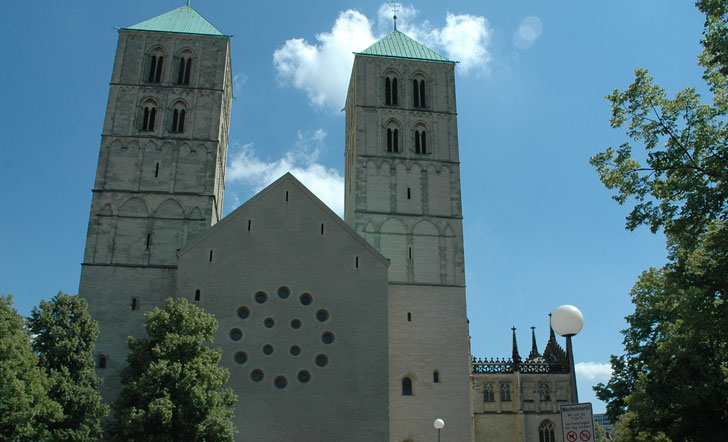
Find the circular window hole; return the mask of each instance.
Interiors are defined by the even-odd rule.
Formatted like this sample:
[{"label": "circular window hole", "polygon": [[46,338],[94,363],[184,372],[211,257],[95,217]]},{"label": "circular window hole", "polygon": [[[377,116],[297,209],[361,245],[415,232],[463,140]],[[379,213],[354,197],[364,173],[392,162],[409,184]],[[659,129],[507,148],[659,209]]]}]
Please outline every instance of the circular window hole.
[{"label": "circular window hole", "polygon": [[321,309],[316,312],[316,317],[320,322],[324,322],[328,320],[329,318],[329,314],[327,310]]},{"label": "circular window hole", "polygon": [[320,354],[316,356],[315,361],[316,365],[320,367],[325,367],[328,363],[328,358],[325,354]]},{"label": "circular window hole", "polygon": [[234,356],[235,363],[242,364],[246,363],[248,358],[246,353],[244,352],[237,352]]},{"label": "circular window hole", "polygon": [[275,323],[274,319],[269,317],[264,320],[264,326],[267,328],[271,328],[273,327]]},{"label": "circular window hole", "polygon": [[324,332],[321,337],[322,342],[325,344],[330,344],[334,342],[334,334],[330,332]]},{"label": "circular window hole", "polygon": [[295,345],[290,347],[290,353],[292,356],[296,356],[300,355],[301,351],[300,347]]},{"label": "circular window hole", "polygon": [[256,382],[260,382],[264,379],[264,375],[263,371],[259,369],[256,369],[251,372],[251,379]]},{"label": "circular window hole", "polygon": [[306,306],[311,304],[313,300],[312,296],[308,293],[304,293],[299,298],[302,305]]},{"label": "circular window hole", "polygon": [[302,383],[306,383],[310,381],[311,376],[309,372],[304,370],[300,371],[297,376],[298,380]]},{"label": "circular window hole", "polygon": [[279,376],[274,379],[274,384],[278,389],[282,389],[286,387],[287,385],[287,379],[283,376]]},{"label": "circular window hole", "polygon": [[266,355],[271,355],[273,352],[273,346],[269,344],[267,344],[263,346],[263,353]]},{"label": "circular window hole", "polygon": [[281,299],[285,299],[289,297],[290,295],[290,290],[286,287],[280,287],[278,290],[278,294]]},{"label": "circular window hole", "polygon": [[230,339],[234,341],[238,341],[243,337],[243,333],[241,329],[236,328],[231,330],[230,329],[229,335]]},{"label": "circular window hole", "polygon": [[293,319],[291,322],[291,327],[294,329],[298,329],[301,327],[302,323],[300,319]]},{"label": "circular window hole", "polygon": [[249,309],[247,307],[243,306],[237,310],[237,314],[240,319],[245,319],[249,317],[250,313]]},{"label": "circular window hole", "polygon": [[255,301],[260,304],[262,304],[266,302],[267,300],[267,294],[261,291],[255,294]]}]

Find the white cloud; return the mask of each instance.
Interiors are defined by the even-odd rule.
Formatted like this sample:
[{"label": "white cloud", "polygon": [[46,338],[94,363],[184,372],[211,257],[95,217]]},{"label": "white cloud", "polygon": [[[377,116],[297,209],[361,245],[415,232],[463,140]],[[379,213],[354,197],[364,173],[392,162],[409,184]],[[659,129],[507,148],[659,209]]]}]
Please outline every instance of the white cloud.
[{"label": "white cloud", "polygon": [[[340,14],[330,32],[321,33],[316,36],[317,43],[312,44],[300,38],[291,39],[274,52],[273,59],[281,81],[304,91],[316,107],[339,111],[344,105],[354,52],[360,52],[391,31],[393,13],[391,3],[385,3],[380,6],[377,16],[377,31],[379,35],[375,37],[370,20],[358,11],[348,10]],[[417,10],[412,6],[397,4],[398,29],[446,57],[461,62],[456,71],[465,75],[486,73],[491,59],[489,49],[492,32],[485,17],[466,14],[456,15],[448,12],[444,28],[435,28],[427,20],[417,23]]]},{"label": "white cloud", "polygon": [[339,15],[331,31],[316,35],[317,44],[313,45],[300,38],[291,39],[274,52],[273,60],[280,78],[285,82],[290,82],[297,88],[305,91],[314,105],[336,111],[340,110],[344,105],[347,87],[353,61],[353,53],[364,50],[375,41],[369,21],[363,14],[353,10],[347,10]]},{"label": "white cloud", "polygon": [[239,73],[235,75],[234,75],[232,80],[233,82],[233,90],[236,94],[241,92],[242,88],[246,83],[249,77],[244,73]]},{"label": "white cloud", "polygon": [[612,374],[611,364],[607,363],[591,362],[581,362],[576,364],[575,368],[578,380],[579,379],[592,382],[595,381],[608,381]]},{"label": "white cloud", "polygon": [[518,28],[514,33],[513,40],[515,46],[520,49],[528,49],[540,35],[543,28],[543,24],[540,18],[535,16],[528,16],[522,20]]},{"label": "white cloud", "polygon": [[[327,133],[322,128],[312,132],[303,133],[299,131],[295,147],[278,160],[268,162],[259,158],[253,149],[253,144],[247,144],[233,150],[230,156],[225,180],[229,183],[242,183],[250,185],[256,193],[263,189],[289,171],[321,200],[335,212],[342,217],[344,209],[344,178],[338,170],[326,167],[316,162]],[[239,198],[233,193],[235,206],[239,205]]]}]

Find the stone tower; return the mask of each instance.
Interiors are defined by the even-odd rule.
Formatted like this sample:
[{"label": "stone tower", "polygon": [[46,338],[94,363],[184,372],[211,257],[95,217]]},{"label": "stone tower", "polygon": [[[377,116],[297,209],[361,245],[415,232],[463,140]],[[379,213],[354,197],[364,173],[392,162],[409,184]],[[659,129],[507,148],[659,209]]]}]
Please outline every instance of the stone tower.
[{"label": "stone tower", "polygon": [[362,52],[356,54],[346,102],[346,163],[345,220],[391,261],[389,272],[389,350],[390,442],[430,440],[434,435],[433,420],[441,417],[445,422],[444,434],[448,440],[471,441],[469,336],[466,314],[461,199],[454,74],[455,64],[396,30]]},{"label": "stone tower", "polygon": [[230,40],[189,6],[184,6],[131,27],[120,29],[96,173],[79,293],[88,301],[91,314],[99,321],[101,329],[96,346],[98,373],[105,379],[102,392],[106,400],[114,399],[120,388],[118,372],[126,364],[126,337],[143,335],[143,314],[175,294],[178,251],[221,219],[232,91]]}]

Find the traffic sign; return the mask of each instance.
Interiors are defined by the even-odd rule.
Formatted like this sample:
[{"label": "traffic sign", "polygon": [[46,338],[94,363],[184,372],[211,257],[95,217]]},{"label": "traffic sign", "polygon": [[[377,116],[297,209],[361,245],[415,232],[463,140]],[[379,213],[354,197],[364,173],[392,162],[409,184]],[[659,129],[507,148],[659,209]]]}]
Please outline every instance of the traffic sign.
[{"label": "traffic sign", "polygon": [[570,405],[564,405],[560,406],[562,425],[563,437],[565,441],[572,442],[595,442],[594,434],[592,405],[590,402]]}]

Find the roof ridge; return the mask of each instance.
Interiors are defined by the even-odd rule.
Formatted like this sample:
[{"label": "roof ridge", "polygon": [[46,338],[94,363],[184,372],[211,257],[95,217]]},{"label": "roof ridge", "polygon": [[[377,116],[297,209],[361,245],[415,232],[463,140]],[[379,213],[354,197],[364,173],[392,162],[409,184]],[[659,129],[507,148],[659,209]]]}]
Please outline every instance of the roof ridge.
[{"label": "roof ridge", "polygon": [[366,55],[381,56],[413,59],[452,63],[454,62],[441,55],[400,31],[396,29],[385,36],[381,38],[363,51],[355,54]]},{"label": "roof ridge", "polygon": [[180,7],[134,25],[123,29],[128,30],[155,31],[160,32],[181,33],[216,36],[228,36],[224,34],[201,15],[193,8],[187,4]]}]

